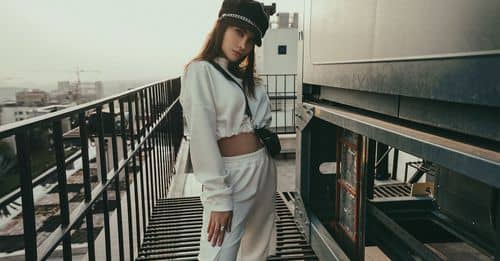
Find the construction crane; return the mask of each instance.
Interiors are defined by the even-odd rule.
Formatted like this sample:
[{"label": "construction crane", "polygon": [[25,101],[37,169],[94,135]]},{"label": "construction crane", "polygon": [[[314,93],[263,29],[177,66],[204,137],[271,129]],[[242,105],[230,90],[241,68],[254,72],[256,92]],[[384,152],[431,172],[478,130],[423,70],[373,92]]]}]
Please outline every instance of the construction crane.
[{"label": "construction crane", "polygon": [[80,77],[80,73],[87,72],[99,73],[102,71],[96,70],[87,70],[81,69],[78,67],[77,66],[75,72],[77,79],[77,88],[79,88],[81,83]]},{"label": "construction crane", "polygon": [[98,70],[89,70],[81,69],[78,67],[77,66],[74,72],[75,72],[77,79],[76,85],[75,88],[75,92],[73,95],[73,99],[76,101],[78,101],[80,97],[81,85],[82,83],[80,77],[80,73],[91,73],[89,72],[96,73],[100,73],[100,71]]}]

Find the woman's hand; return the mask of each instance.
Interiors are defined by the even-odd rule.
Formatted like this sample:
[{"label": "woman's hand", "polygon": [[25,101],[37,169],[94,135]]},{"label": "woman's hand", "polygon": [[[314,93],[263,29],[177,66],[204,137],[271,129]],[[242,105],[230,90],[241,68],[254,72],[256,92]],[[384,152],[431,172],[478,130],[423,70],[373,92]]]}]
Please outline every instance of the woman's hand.
[{"label": "woman's hand", "polygon": [[221,246],[223,242],[225,233],[226,231],[229,232],[231,231],[232,211],[211,211],[210,218],[208,226],[208,241],[211,242],[212,246]]}]

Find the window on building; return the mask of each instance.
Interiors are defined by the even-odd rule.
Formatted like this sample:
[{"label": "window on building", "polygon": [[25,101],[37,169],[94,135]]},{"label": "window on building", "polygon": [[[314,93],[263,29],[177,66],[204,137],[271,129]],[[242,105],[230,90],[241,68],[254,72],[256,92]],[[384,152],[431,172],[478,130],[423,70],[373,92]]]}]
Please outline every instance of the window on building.
[{"label": "window on building", "polygon": [[287,53],[287,46],[285,45],[278,45],[278,55],[286,55]]}]

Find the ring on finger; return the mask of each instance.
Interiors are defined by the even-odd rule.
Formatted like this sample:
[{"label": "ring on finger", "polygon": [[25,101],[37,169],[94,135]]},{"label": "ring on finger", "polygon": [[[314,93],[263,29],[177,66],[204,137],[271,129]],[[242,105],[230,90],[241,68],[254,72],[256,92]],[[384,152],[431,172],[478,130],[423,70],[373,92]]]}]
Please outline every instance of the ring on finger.
[{"label": "ring on finger", "polygon": [[224,231],[225,230],[225,226],[223,225],[221,225],[219,229],[220,231]]}]

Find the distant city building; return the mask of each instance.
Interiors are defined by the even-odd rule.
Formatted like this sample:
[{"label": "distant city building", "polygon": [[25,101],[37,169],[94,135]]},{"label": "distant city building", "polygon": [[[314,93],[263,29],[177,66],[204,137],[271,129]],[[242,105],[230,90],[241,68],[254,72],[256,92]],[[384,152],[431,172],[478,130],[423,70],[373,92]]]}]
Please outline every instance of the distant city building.
[{"label": "distant city building", "polygon": [[20,106],[16,103],[5,103],[0,106],[1,109],[0,112],[1,113],[0,118],[0,125],[2,125],[14,122],[20,121],[45,114],[63,109],[76,105],[76,103],[64,104],[65,105],[58,104],[45,106],[41,107],[31,106]]},{"label": "distant city building", "polygon": [[92,101],[99,99],[103,97],[103,85],[102,81],[88,82],[83,82],[79,81],[75,82],[65,81],[59,81],[57,90],[51,92],[51,101],[57,103],[62,104],[74,102],[78,104],[84,103]]},{"label": "distant city building", "polygon": [[49,96],[46,92],[36,89],[32,89],[34,90],[26,90],[19,92],[16,93],[16,103],[21,106],[39,106],[46,105],[48,101]]},{"label": "distant city building", "polygon": [[13,111],[14,113],[14,119],[17,123],[17,121],[21,121],[30,118],[34,117],[37,115],[35,113],[36,107],[30,107],[20,106],[16,106]]},{"label": "distant city building", "polygon": [[[59,104],[45,106],[41,107],[27,106],[19,106],[15,103],[5,103],[0,105],[0,125],[11,123],[39,116],[60,110],[76,105],[76,103],[66,104],[63,105]],[[63,133],[68,132],[71,128],[71,120],[68,118],[63,118],[61,122]],[[16,145],[13,135],[8,137],[0,140],[7,143],[11,147],[14,152],[16,151]]]}]

